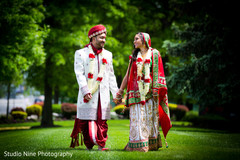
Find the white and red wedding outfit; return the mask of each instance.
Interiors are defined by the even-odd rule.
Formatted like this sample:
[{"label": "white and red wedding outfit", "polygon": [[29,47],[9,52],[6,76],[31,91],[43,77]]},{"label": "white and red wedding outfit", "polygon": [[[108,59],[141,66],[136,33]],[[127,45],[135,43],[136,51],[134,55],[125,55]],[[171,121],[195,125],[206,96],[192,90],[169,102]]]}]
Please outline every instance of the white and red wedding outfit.
[{"label": "white and red wedding outfit", "polygon": [[[78,50],[75,53],[74,68],[77,79],[79,86],[79,92],[77,102],[77,118],[76,116],[74,127],[71,135],[72,139],[71,146],[69,147],[74,147],[79,145],[79,133],[82,133],[84,139],[84,143],[88,149],[92,149],[93,146],[96,145],[103,147],[105,146],[107,138],[107,131],[108,129],[107,120],[110,119],[110,90],[114,99],[118,89],[116,79],[113,68],[112,61],[112,53],[107,50],[103,49],[97,50],[91,43],[87,45],[86,44],[85,48]],[[84,100],[84,96],[89,93],[91,93],[88,84],[89,77],[90,63],[91,58],[95,59],[94,60],[94,70],[91,75],[95,83],[99,79],[98,75],[100,71],[101,65],[105,62],[106,64],[100,83],[96,92],[92,94],[92,99],[89,101]],[[88,35],[91,39],[93,35],[97,35],[106,32],[106,28],[102,25],[97,25],[90,30]],[[91,52],[90,48],[91,47],[94,52],[94,56],[90,57],[89,53]]]}]

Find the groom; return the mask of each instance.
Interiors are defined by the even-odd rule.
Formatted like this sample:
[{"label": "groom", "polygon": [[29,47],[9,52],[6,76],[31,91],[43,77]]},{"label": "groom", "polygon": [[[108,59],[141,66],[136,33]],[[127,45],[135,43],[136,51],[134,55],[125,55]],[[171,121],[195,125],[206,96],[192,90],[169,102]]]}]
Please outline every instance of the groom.
[{"label": "groom", "polygon": [[95,144],[98,146],[98,150],[108,150],[108,148],[104,148],[107,138],[108,138],[107,133],[108,128],[107,121],[110,117],[110,90],[114,99],[118,89],[116,79],[113,68],[112,61],[112,53],[104,49],[104,46],[107,32],[105,27],[102,25],[97,25],[89,29],[88,36],[91,42],[82,49],[76,51],[75,54],[74,68],[76,76],[79,86],[79,91],[77,103],[77,116],[71,136],[72,140],[70,147],[74,147],[79,145],[79,139],[78,134],[82,133],[87,150],[91,150]]}]

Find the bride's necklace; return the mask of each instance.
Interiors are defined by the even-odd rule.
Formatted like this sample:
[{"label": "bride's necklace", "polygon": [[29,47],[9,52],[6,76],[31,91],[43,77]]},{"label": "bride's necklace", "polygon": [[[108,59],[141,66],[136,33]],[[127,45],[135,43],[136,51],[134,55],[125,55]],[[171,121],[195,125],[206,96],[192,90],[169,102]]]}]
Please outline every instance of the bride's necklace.
[{"label": "bride's necklace", "polygon": [[141,52],[138,52],[137,59],[137,76],[138,74],[137,80],[140,94],[141,100],[141,104],[145,105],[145,97],[149,90],[150,82],[150,64],[151,52],[151,48],[149,48],[146,54],[147,54],[145,58],[144,64],[145,74],[143,78],[143,74],[142,72],[143,68],[143,58]]}]

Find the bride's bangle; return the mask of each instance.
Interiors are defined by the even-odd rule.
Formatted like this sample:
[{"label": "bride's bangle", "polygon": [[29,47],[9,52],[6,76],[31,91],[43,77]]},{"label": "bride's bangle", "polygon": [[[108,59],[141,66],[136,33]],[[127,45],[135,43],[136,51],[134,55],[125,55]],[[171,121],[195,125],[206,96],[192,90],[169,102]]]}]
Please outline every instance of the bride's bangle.
[{"label": "bride's bangle", "polygon": [[117,97],[114,99],[121,100],[122,98],[123,97],[117,98]]},{"label": "bride's bangle", "polygon": [[118,93],[116,94],[122,96],[122,94]]},{"label": "bride's bangle", "polygon": [[120,89],[119,90],[118,92],[121,96],[123,94],[124,90]]}]

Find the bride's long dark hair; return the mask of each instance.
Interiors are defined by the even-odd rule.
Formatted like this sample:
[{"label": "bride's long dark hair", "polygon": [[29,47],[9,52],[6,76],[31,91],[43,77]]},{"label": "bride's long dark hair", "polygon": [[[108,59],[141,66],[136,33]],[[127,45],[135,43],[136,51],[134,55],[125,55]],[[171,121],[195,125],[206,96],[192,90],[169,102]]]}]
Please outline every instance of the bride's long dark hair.
[{"label": "bride's long dark hair", "polygon": [[[132,57],[134,61],[136,60],[137,56],[137,55],[140,50],[139,48],[135,48],[135,45],[133,45],[134,49],[132,52]],[[144,40],[143,36],[141,32],[139,32],[135,35],[139,35],[139,36],[141,39],[143,44],[144,44]]]}]

